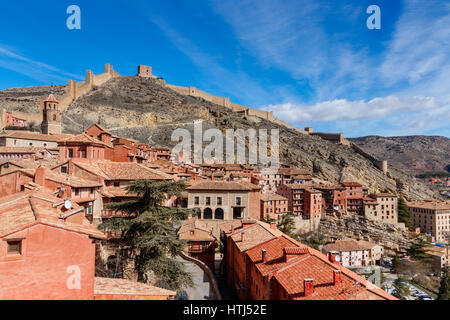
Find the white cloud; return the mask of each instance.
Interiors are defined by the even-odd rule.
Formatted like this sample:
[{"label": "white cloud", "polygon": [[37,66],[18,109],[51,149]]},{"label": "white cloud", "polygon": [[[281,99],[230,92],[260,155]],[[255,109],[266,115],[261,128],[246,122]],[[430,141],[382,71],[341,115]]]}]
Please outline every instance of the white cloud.
[{"label": "white cloud", "polygon": [[264,106],[261,108],[273,111],[275,116],[284,121],[290,123],[294,123],[302,121],[317,121],[322,122],[347,120],[370,119],[379,119],[392,116],[401,113],[409,113],[438,110],[442,107],[437,104],[433,97],[423,97],[419,96],[411,98],[400,98],[392,96],[381,98],[375,98],[369,101],[360,100],[356,101],[349,101],[345,99],[340,99],[322,102],[312,105],[307,105],[287,103],[278,105],[272,105]]},{"label": "white cloud", "polygon": [[12,48],[4,45],[0,45],[0,68],[4,68],[24,75],[41,82],[54,80],[61,81],[65,81],[69,78],[77,80],[83,80],[83,78],[79,75],[66,72],[50,65],[27,57],[18,53]]}]

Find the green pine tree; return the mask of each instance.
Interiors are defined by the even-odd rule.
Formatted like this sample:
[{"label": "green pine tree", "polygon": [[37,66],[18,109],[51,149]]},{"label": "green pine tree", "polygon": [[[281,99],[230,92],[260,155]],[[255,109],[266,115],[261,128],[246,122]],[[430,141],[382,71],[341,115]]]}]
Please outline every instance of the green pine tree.
[{"label": "green pine tree", "polygon": [[404,223],[406,227],[412,227],[413,225],[409,209],[404,199],[403,198],[399,198],[398,201],[398,222],[400,223]]},{"label": "green pine tree", "polygon": [[189,213],[188,209],[172,208],[162,206],[163,200],[173,195],[180,195],[185,188],[184,182],[154,182],[147,180],[136,180],[126,188],[128,192],[139,195],[137,200],[112,204],[108,206],[110,209],[132,214],[128,217],[110,219],[99,226],[101,229],[121,232],[122,240],[128,256],[135,261],[135,269],[138,275],[138,282],[148,282],[147,274],[150,270],[160,279],[157,285],[174,290],[178,290],[184,287],[194,285],[190,273],[185,272],[183,264],[175,259],[179,255],[186,245],[183,240],[178,239],[174,224],[187,218]]},{"label": "green pine tree", "polygon": [[278,224],[277,223],[277,228],[281,231],[289,236],[292,236],[295,228],[295,223],[292,214],[287,213],[289,214],[284,214],[281,218]]},{"label": "green pine tree", "polygon": [[433,261],[433,260],[432,256],[426,253],[425,248],[427,246],[427,242],[420,236],[417,236],[414,241],[411,245],[407,250],[407,253],[413,260],[425,262],[429,262]]},{"label": "green pine tree", "polygon": [[440,285],[439,292],[437,299],[440,300],[450,300],[450,283],[449,268],[447,267],[445,268],[444,268],[442,273]]}]

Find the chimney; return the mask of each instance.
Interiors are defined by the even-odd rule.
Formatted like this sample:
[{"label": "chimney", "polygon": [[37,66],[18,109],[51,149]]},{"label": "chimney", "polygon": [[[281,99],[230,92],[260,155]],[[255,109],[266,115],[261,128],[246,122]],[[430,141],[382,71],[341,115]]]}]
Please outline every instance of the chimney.
[{"label": "chimney", "polygon": [[264,248],[262,251],[262,262],[265,263],[267,262],[266,250]]},{"label": "chimney", "polygon": [[304,279],[304,296],[307,297],[313,294],[314,292],[314,279]]},{"label": "chimney", "polygon": [[271,222],[270,224],[270,228],[274,230],[277,230],[277,224],[275,222]]},{"label": "chimney", "polygon": [[338,263],[339,265],[339,263],[336,258],[338,256],[338,252],[336,251],[330,251],[328,255],[329,261],[333,263]]},{"label": "chimney", "polygon": [[235,231],[235,228],[233,224],[231,227],[231,233],[232,235]]},{"label": "chimney", "polygon": [[342,272],[339,270],[333,270],[333,284],[336,285],[342,282]]},{"label": "chimney", "polygon": [[46,174],[46,169],[42,167],[38,167],[40,168],[36,168],[35,173],[34,182],[37,184],[41,186],[45,186],[44,185]]},{"label": "chimney", "polygon": [[244,242],[245,238],[245,232],[241,232],[241,242]]}]

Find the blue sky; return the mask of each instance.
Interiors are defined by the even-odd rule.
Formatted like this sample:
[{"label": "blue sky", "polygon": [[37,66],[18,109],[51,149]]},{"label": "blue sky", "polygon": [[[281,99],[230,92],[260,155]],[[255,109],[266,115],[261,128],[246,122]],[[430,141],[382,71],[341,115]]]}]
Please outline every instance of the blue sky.
[{"label": "blue sky", "polygon": [[[369,135],[408,135],[417,134],[450,136],[450,2],[433,0],[377,0],[339,1],[273,0],[117,1],[113,0],[33,1],[3,2],[0,14],[0,89],[48,84],[66,84],[68,79],[83,80],[86,68],[101,74],[105,62],[110,62],[121,75],[135,75],[138,64],[152,65],[154,73],[172,84],[197,87],[216,95],[227,96],[234,102],[257,108],[272,110],[276,117],[299,127],[313,126],[316,131],[341,132],[350,137]],[[66,9],[71,3],[81,7],[81,30],[69,30],[66,26]],[[377,4],[381,10],[381,30],[368,30],[366,8]]]}]

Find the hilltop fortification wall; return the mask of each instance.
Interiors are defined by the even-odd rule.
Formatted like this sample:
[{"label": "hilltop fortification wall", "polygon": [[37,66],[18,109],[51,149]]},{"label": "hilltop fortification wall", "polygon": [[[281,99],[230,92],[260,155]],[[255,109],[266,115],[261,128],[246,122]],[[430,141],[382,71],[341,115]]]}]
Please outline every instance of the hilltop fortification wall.
[{"label": "hilltop fortification wall", "polygon": [[352,142],[349,143],[351,147],[354,151],[368,159],[373,163],[375,167],[382,171],[386,176],[388,172],[388,162],[385,160],[380,160],[369,154],[359,147],[359,146]]}]

